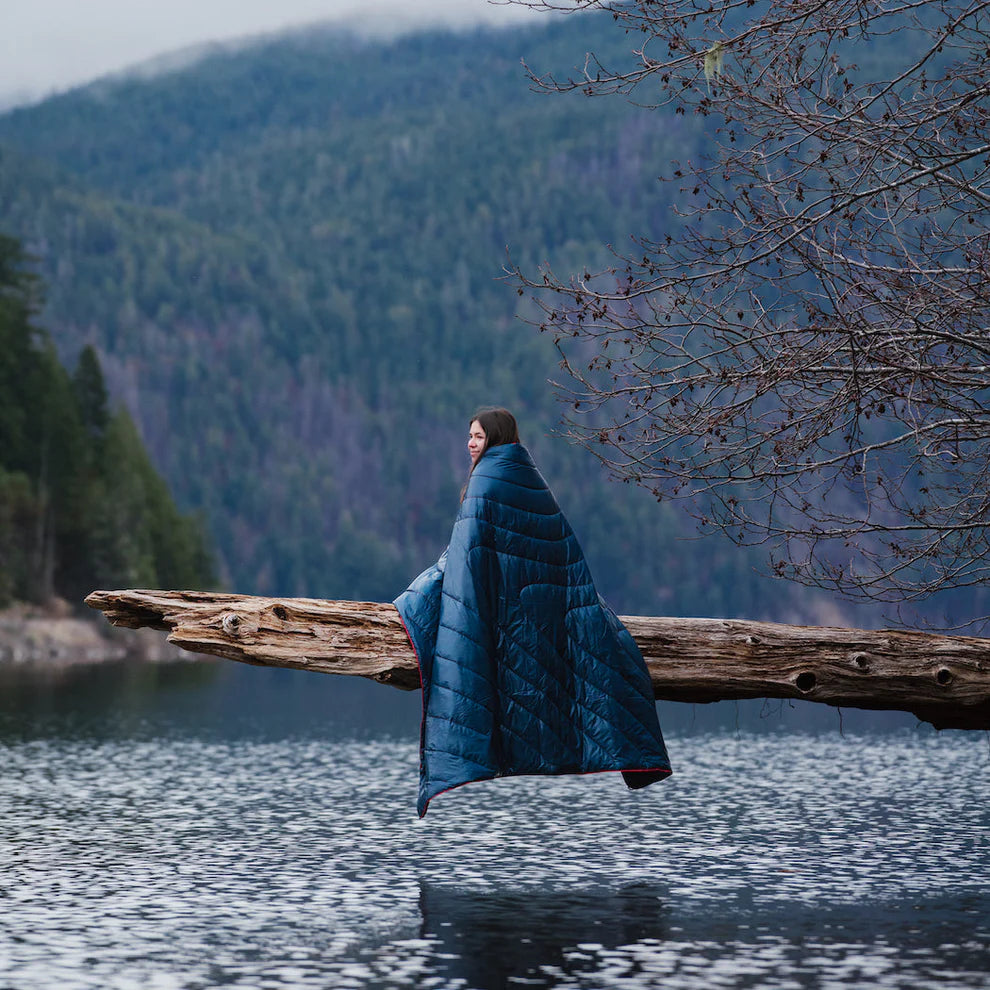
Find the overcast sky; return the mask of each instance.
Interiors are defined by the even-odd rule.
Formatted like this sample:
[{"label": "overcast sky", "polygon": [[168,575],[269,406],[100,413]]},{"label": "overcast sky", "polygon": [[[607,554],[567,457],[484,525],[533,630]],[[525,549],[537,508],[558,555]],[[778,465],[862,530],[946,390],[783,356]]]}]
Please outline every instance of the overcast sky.
[{"label": "overcast sky", "polygon": [[492,5],[484,0],[259,0],[24,0],[0,0],[0,104],[36,97],[83,82],[161,54],[202,42],[240,38],[322,20],[341,20],[375,34],[428,24],[504,23],[538,15],[517,6]]}]

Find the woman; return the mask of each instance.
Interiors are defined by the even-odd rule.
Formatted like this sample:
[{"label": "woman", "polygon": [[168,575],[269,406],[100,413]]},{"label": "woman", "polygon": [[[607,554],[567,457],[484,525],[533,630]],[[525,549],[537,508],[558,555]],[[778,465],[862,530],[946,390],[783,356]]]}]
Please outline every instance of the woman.
[{"label": "woman", "polygon": [[487,407],[471,418],[468,445],[472,466],[447,550],[436,565],[421,574],[395,602],[419,661],[424,702],[418,811],[422,818],[433,796],[464,783],[508,775],[621,771],[631,789],[644,786],[671,774],[646,666],[631,636],[599,597],[576,538],[519,437],[515,419],[507,410]]}]

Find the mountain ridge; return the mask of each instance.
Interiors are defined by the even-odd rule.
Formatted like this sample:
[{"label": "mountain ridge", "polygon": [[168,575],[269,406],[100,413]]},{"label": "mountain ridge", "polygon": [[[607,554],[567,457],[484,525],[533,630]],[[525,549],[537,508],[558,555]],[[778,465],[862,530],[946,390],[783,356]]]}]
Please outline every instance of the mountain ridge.
[{"label": "mountain ridge", "polygon": [[538,28],[419,33],[389,44],[309,38],[211,58],[164,77],[62,96],[0,116],[0,224],[27,240],[51,288],[45,319],[62,353],[96,347],[112,393],[123,398],[182,506],[206,513],[227,583],[245,593],[388,599],[441,551],[467,467],[462,437],[470,410],[487,402],[507,405],[519,414],[524,436],[581,538],[601,590],[620,611],[833,620],[839,605],[753,576],[757,558],[717,540],[688,555],[680,538],[692,528],[683,511],[655,504],[645,493],[609,483],[587,454],[548,437],[558,413],[548,382],[558,368],[554,345],[526,324],[538,310],[501,280],[507,255],[530,271],[548,259],[559,269],[609,264],[608,243],[633,248],[629,233],[672,229],[672,191],[655,180],[672,158],[689,155],[704,142],[703,122],[647,113],[629,105],[530,94],[518,60],[563,69],[596,41],[610,58],[628,57],[629,42],[597,29],[595,18],[571,18]]}]

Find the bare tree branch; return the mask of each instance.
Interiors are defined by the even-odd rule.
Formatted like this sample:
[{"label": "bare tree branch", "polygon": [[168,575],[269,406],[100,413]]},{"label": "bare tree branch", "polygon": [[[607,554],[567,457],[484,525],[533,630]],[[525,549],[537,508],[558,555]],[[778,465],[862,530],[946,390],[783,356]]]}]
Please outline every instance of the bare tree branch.
[{"label": "bare tree branch", "polygon": [[609,2],[533,0],[527,6],[557,11],[600,10],[636,40],[633,65],[610,69],[590,53],[574,79],[530,72],[535,88],[623,96],[654,112],[701,115],[712,152],[696,162],[672,163],[667,180],[679,183],[679,207],[667,231],[637,231],[633,249],[604,271],[573,277],[510,271],[520,288],[533,290],[542,309],[541,329],[555,337],[565,377],[558,384],[570,437],[597,453],[615,477],[642,485],[661,499],[687,499],[705,528],[722,530],[741,544],[764,544],[775,573],[800,581],[884,601],[917,601],[937,591],[986,583],[990,557],[990,88],[990,2],[959,0],[696,3],[692,0]]}]

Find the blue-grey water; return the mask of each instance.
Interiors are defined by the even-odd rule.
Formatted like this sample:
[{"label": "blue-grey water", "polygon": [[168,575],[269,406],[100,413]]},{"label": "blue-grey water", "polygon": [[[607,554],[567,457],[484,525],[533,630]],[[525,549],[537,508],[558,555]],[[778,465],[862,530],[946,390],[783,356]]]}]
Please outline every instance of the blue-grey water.
[{"label": "blue-grey water", "polygon": [[192,664],[167,668],[114,666],[50,677],[0,675],[0,989],[49,988],[330,988],[334,987],[829,988],[987,987],[990,983],[990,749],[985,733],[935,733],[907,717],[834,714],[819,708],[661,709],[676,774],[669,781],[632,793],[614,775],[502,781],[470,785],[436,799],[425,821],[415,817],[419,699],[378,685],[284,671]]}]

